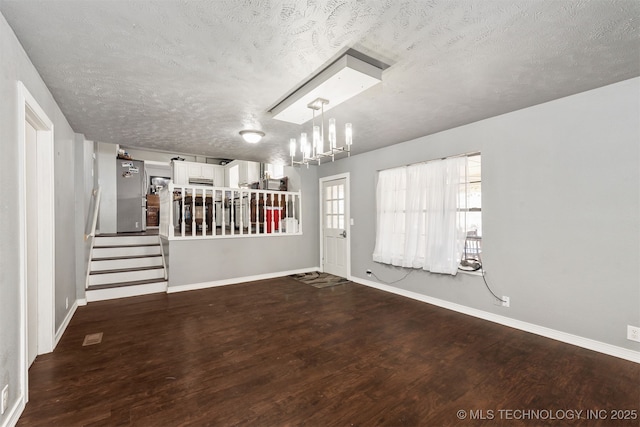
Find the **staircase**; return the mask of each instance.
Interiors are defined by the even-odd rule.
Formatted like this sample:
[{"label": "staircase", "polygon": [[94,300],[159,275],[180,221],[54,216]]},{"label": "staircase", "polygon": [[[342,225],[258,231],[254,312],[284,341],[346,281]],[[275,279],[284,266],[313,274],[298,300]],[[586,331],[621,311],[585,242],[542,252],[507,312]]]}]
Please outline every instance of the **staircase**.
[{"label": "staircase", "polygon": [[165,268],[159,236],[142,233],[132,234],[107,234],[97,235],[94,242],[86,293],[86,298],[88,302],[161,292],[166,292],[167,284]]}]

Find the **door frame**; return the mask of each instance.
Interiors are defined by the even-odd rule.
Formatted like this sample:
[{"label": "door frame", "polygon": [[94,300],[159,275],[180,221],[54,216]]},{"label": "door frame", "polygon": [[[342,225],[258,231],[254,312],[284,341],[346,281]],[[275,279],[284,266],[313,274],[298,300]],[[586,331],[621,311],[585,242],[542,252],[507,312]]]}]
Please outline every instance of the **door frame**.
[{"label": "door frame", "polygon": [[17,123],[18,144],[19,240],[20,298],[21,314],[20,318],[21,356],[22,373],[21,378],[22,395],[24,405],[28,400],[28,350],[27,275],[28,274],[26,253],[27,249],[27,234],[26,230],[27,218],[26,183],[26,143],[25,124],[27,120],[36,128],[37,134],[36,138],[37,150],[36,160],[37,174],[37,189],[38,209],[37,218],[38,228],[37,247],[38,259],[38,299],[37,303],[38,309],[38,349],[37,354],[44,354],[53,351],[55,344],[55,219],[54,174],[54,124],[22,82],[17,81],[18,100]]},{"label": "door frame", "polygon": [[323,189],[323,184],[326,182],[345,178],[345,230],[347,234],[346,241],[346,253],[347,279],[351,281],[351,233],[350,229],[351,225],[350,206],[350,173],[348,172],[338,174],[320,178],[319,183],[319,239],[320,243],[319,266],[321,272],[324,272],[324,213],[325,209]]}]

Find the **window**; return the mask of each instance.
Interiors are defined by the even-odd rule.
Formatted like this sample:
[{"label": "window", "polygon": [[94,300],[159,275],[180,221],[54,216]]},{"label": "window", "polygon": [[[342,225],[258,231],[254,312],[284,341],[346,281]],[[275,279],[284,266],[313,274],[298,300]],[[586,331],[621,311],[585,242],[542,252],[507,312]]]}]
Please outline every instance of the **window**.
[{"label": "window", "polygon": [[472,269],[480,265],[476,263],[469,263],[472,259],[481,263],[482,215],[481,169],[481,154],[470,156],[467,159],[465,179],[460,188],[459,217],[460,224],[465,232],[466,239],[462,259],[462,264],[465,269]]},{"label": "window", "polygon": [[[376,242],[373,257],[374,261],[411,268],[422,268],[432,272],[456,274],[460,262],[467,253],[480,256],[481,220],[480,154],[433,161],[380,171],[378,176]],[[473,248],[467,246],[467,237],[476,244]]]},{"label": "window", "polygon": [[481,189],[481,156],[480,154],[467,157],[467,163],[465,177],[460,189],[460,207],[461,223],[468,235],[473,235],[482,236],[482,223],[481,208],[482,204]]},{"label": "window", "polygon": [[334,229],[345,229],[345,210],[344,201],[345,197],[344,188],[344,184],[330,184],[325,184],[325,204],[326,202],[325,211],[325,228]]}]

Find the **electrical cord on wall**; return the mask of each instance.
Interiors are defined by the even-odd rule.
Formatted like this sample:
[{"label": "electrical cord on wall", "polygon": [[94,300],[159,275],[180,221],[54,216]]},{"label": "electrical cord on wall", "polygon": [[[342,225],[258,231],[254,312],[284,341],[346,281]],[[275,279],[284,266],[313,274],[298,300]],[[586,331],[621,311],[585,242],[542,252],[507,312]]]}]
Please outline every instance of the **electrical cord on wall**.
[{"label": "electrical cord on wall", "polygon": [[[475,262],[472,269],[459,268],[462,271],[480,271],[485,285],[489,292],[499,301],[503,303],[508,302],[499,297],[493,292],[488,283],[485,276],[485,272],[481,263],[475,260]],[[406,279],[409,275],[415,271],[415,269],[412,269],[399,279],[389,282],[383,280],[378,277],[373,271],[369,269],[365,272],[368,276],[372,276],[378,280],[378,281],[388,285],[394,284]]]},{"label": "electrical cord on wall", "polygon": [[381,279],[374,273],[370,270],[367,270],[366,272],[368,276],[372,276],[376,278],[378,281],[388,285],[394,284],[399,282],[403,280],[416,270],[412,269],[411,270],[407,272],[404,276],[399,279],[395,280],[396,281],[387,282]]},{"label": "electrical cord on wall", "polygon": [[482,274],[483,282],[484,280],[485,285],[491,294],[499,301],[503,303],[504,303],[508,302],[499,297],[493,292],[489,286],[485,277],[485,272],[481,265],[481,267],[480,270]]},{"label": "electrical cord on wall", "polygon": [[506,301],[496,295],[491,289],[486,279],[485,274],[483,267],[482,261],[478,259],[474,258],[466,258],[461,261],[460,265],[459,270],[464,271],[469,271],[473,272],[476,271],[480,271],[485,285],[491,294],[499,301],[503,303],[508,303]]}]

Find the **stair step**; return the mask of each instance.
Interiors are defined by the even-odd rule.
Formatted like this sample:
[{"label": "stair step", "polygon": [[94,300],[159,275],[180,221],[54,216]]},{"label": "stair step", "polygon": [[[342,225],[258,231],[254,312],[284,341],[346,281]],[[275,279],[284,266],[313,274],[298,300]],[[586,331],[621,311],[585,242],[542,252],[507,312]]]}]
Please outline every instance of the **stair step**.
[{"label": "stair step", "polygon": [[164,280],[152,279],[145,280],[140,280],[124,282],[116,283],[110,283],[98,285],[91,285],[86,289],[89,291],[94,290],[107,289],[111,289],[115,288],[132,286],[141,285],[164,282]]},{"label": "stair step", "polygon": [[87,288],[86,295],[87,302],[101,301],[157,293],[163,293],[167,291],[167,280],[139,280],[115,284],[95,285]]},{"label": "stair step", "polygon": [[161,257],[161,255],[159,254],[153,254],[149,255],[143,255],[123,256],[119,256],[107,257],[95,258],[97,257],[92,258],[92,261],[111,261],[120,260],[139,259],[150,258]]},{"label": "stair step", "polygon": [[110,270],[92,272],[89,276],[89,286],[108,284],[122,283],[132,281],[156,279],[154,280],[164,280],[165,272],[163,266],[155,266],[151,267]]},{"label": "stair step", "polygon": [[137,267],[127,268],[123,268],[107,270],[91,271],[90,275],[99,274],[103,274],[122,273],[139,271],[159,269],[163,269],[163,265],[158,265],[154,266]]},{"label": "stair step", "polygon": [[98,248],[102,249],[111,248],[125,248],[144,247],[151,247],[158,246],[159,248],[160,244],[158,243],[152,243],[154,244],[148,243],[150,244],[133,244],[111,245],[94,245],[94,249]]},{"label": "stair step", "polygon": [[104,235],[102,234],[95,237],[94,245],[128,245],[151,244],[155,244],[159,243],[159,235]]},{"label": "stair step", "polygon": [[115,257],[93,258],[91,264],[90,270],[93,272],[108,270],[114,270],[128,268],[138,268],[156,266],[163,266],[162,254],[155,254],[153,255],[145,255],[133,256]]},{"label": "stair step", "polygon": [[137,246],[128,245],[124,246],[108,246],[104,247],[98,246],[94,246],[93,251],[93,258],[121,257],[132,256],[155,255],[161,255],[161,245],[135,245]]},{"label": "stair step", "polygon": [[103,237],[119,237],[142,236],[153,236],[157,237],[159,232],[154,229],[155,230],[150,232],[148,231],[126,232],[114,233],[101,233],[96,236]]}]

